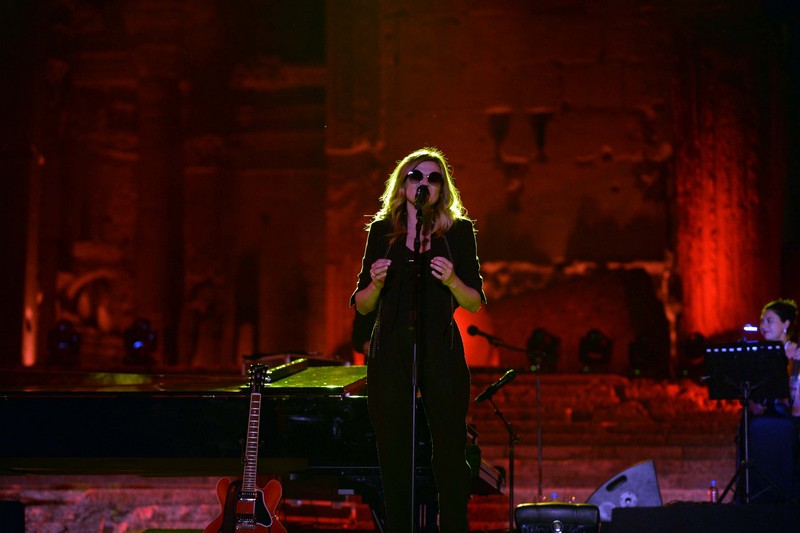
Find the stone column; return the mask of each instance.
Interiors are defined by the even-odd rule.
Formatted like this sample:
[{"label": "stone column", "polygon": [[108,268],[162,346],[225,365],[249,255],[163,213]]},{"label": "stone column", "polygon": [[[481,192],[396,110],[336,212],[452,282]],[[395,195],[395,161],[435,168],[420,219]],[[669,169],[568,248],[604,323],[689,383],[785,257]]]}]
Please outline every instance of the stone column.
[{"label": "stone column", "polygon": [[181,109],[183,103],[178,70],[178,40],[187,21],[189,7],[183,2],[132,2],[126,13],[126,26],[136,42],[135,53],[138,70],[139,156],[138,171],[138,208],[136,228],[136,257],[134,265],[135,297],[133,315],[148,319],[158,334],[160,358],[166,364],[177,363],[177,330],[182,298],[183,278],[182,229],[183,220],[182,197],[183,174],[182,170]]},{"label": "stone column", "polygon": [[40,245],[38,238],[43,218],[41,198],[44,157],[41,144],[49,141],[53,130],[52,102],[43,100],[46,85],[41,72],[47,71],[45,78],[49,80],[47,40],[49,30],[42,23],[46,9],[36,3],[18,3],[5,3],[0,28],[0,45],[6,53],[0,53],[0,69],[6,74],[0,84],[0,114],[3,118],[0,127],[0,162],[3,204],[0,210],[0,248],[3,254],[0,270],[0,319],[4,332],[0,337],[0,367],[14,368],[22,364],[29,366],[37,361],[37,351],[44,352],[44,347],[37,344],[37,335],[41,329],[39,296],[43,280],[39,262]]},{"label": "stone column", "polygon": [[349,347],[353,313],[348,307],[348,299],[354,288],[366,239],[363,228],[379,207],[378,197],[382,192],[385,179],[380,151],[380,96],[380,42],[380,3],[364,0],[329,0],[327,4],[328,30],[328,82],[327,136],[328,170],[326,228],[326,352],[331,353],[340,346]]},{"label": "stone column", "polygon": [[682,30],[674,99],[677,148],[675,160],[677,237],[676,249],[683,301],[681,333],[700,332],[708,337],[727,333],[734,338],[744,324],[758,319],[761,306],[769,300],[780,296],[780,253],[782,230],[782,211],[781,192],[785,185],[785,166],[778,164],[785,148],[780,91],[776,90],[774,62],[765,25],[756,20],[720,21],[709,15],[708,20],[697,19],[693,30]]},{"label": "stone column", "polygon": [[14,367],[21,364],[23,324],[23,306],[29,303],[24,301],[26,282],[26,229],[30,221],[29,210],[33,159],[30,145],[22,142],[10,142],[6,139],[0,139],[0,164],[3,168],[5,205],[0,216],[0,243],[4,256],[0,270],[3,281],[0,290],[0,319],[4,329],[4,334],[0,336],[0,367]]}]

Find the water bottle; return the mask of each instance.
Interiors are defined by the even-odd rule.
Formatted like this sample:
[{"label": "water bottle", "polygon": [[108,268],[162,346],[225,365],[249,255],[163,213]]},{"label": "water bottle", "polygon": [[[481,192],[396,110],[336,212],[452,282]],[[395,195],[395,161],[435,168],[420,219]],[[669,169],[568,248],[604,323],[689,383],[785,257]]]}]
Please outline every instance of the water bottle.
[{"label": "water bottle", "polygon": [[719,494],[718,493],[718,489],[716,480],[711,480],[708,490],[708,501],[711,503],[717,503]]}]

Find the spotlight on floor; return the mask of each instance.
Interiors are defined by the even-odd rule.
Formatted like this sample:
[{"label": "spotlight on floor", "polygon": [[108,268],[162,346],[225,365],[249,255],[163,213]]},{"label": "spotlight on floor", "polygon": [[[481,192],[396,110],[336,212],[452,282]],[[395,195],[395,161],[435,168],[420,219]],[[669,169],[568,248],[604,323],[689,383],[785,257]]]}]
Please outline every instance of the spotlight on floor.
[{"label": "spotlight on floor", "polygon": [[72,322],[68,320],[59,320],[55,326],[48,331],[47,339],[48,359],[48,363],[58,366],[78,366],[80,358],[81,335],[76,331]]},{"label": "spotlight on floor", "polygon": [[531,365],[531,371],[554,372],[556,369],[558,360],[560,353],[560,347],[561,339],[549,331],[542,327],[537,327],[531,334],[527,342],[527,356]]},{"label": "spotlight on floor", "polygon": [[579,350],[579,357],[583,366],[582,370],[586,373],[595,372],[607,372],[610,364],[613,344],[612,340],[599,329],[592,328],[580,339]]},{"label": "spotlight on floor", "polygon": [[660,346],[652,338],[645,336],[637,336],[633,342],[629,343],[628,350],[628,354],[630,369],[633,377],[641,377],[660,378],[667,377],[668,371],[668,353],[665,351],[666,347]]},{"label": "spotlight on floor", "polygon": [[707,340],[700,332],[693,332],[685,339],[680,342],[679,362],[678,374],[682,377],[688,378],[699,382],[705,373],[705,364],[704,359]]},{"label": "spotlight on floor", "polygon": [[156,363],[154,355],[157,347],[157,334],[152,328],[149,320],[142,318],[137,318],[130,327],[124,331],[124,342],[125,356],[123,361],[125,364],[150,366]]}]

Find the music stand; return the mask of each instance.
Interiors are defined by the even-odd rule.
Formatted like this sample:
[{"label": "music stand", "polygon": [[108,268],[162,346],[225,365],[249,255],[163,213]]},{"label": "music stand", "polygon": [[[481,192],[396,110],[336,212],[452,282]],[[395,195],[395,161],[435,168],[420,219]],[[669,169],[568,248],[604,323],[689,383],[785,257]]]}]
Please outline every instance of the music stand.
[{"label": "music stand", "polygon": [[755,472],[780,494],[789,499],[777,485],[750,463],[749,436],[749,404],[751,400],[762,400],[788,397],[789,389],[787,370],[788,360],[784,352],[783,344],[777,341],[739,343],[706,345],[705,363],[708,376],[706,377],[710,399],[738,399],[741,405],[743,418],[744,458],[719,499],[721,503],[734,484],[743,476],[744,503],[750,503],[750,471]]}]

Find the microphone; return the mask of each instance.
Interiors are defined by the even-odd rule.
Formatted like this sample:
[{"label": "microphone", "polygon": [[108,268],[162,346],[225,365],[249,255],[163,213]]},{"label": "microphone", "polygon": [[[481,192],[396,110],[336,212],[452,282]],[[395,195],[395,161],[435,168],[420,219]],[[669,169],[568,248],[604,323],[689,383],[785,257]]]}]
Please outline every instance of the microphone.
[{"label": "microphone", "polygon": [[415,208],[419,209],[423,207],[427,202],[430,195],[429,187],[425,185],[421,185],[417,188],[414,203]]},{"label": "microphone", "polygon": [[502,341],[500,338],[487,333],[482,331],[475,325],[470,325],[467,330],[467,333],[471,336],[481,336],[486,338],[491,344],[496,345],[501,343]]},{"label": "microphone", "polygon": [[487,388],[475,398],[474,403],[478,404],[490,398],[501,388],[508,383],[514,380],[517,374],[516,370],[510,369],[498,380]]}]

